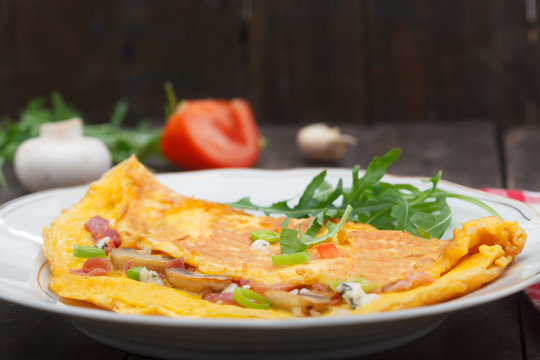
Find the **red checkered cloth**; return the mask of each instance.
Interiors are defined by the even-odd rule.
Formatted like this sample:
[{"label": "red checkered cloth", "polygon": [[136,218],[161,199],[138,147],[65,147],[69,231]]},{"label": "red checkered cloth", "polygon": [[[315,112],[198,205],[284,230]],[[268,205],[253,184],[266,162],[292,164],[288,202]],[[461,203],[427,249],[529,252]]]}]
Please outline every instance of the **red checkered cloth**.
[{"label": "red checkered cloth", "polygon": [[[498,195],[503,196],[524,202],[531,206],[540,214],[540,192],[527,191],[521,190],[511,190],[492,188],[483,188],[484,191]],[[525,290],[531,300],[538,310],[540,310],[540,282],[530,286]]]}]

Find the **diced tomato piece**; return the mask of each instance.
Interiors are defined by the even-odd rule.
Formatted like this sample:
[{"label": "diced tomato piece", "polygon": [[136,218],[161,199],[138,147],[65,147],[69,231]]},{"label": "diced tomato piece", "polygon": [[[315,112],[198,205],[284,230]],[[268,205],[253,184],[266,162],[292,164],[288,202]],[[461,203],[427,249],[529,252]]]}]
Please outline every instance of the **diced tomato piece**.
[{"label": "diced tomato piece", "polygon": [[339,250],[334,243],[324,243],[317,245],[315,248],[319,254],[322,259],[328,259],[337,257],[341,255],[340,251]]},{"label": "diced tomato piece", "polygon": [[107,275],[111,272],[112,266],[109,260],[104,258],[90,258],[85,261],[81,269],[70,269],[70,272],[76,275],[91,276],[102,276]]}]

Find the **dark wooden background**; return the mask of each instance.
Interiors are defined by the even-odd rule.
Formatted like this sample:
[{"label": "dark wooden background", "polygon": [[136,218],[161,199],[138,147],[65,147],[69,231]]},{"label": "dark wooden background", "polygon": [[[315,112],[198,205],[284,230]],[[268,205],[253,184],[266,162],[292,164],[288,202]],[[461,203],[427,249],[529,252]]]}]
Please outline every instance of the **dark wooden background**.
[{"label": "dark wooden background", "polygon": [[540,0],[407,0],[198,0],[0,0],[0,114],[14,117],[31,97],[58,90],[82,111],[90,122],[106,122],[116,100],[126,97],[130,103],[129,120],[163,117],[163,82],[172,80],[181,98],[242,96],[251,100],[260,123],[352,122],[369,125],[382,122],[447,122],[455,120],[488,119],[503,127],[538,123],[540,69],[537,18]]}]

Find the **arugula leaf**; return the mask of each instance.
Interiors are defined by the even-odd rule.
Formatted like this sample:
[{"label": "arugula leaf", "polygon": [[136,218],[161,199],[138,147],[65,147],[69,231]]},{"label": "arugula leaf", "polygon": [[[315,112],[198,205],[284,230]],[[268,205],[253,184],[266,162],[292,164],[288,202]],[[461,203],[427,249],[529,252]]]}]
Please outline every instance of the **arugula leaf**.
[{"label": "arugula leaf", "polygon": [[325,177],[326,175],[326,171],[322,171],[322,172],[313,178],[306,188],[304,192],[301,196],[295,209],[299,209],[303,208],[308,207],[317,203],[317,199],[314,196],[319,188],[322,186],[326,187],[327,183],[324,182]]},{"label": "arugula leaf", "polygon": [[322,211],[313,217],[312,221],[306,232],[306,234],[311,236],[315,236],[318,232],[325,224],[326,220],[336,218],[341,216],[342,211],[337,209],[328,209],[323,211]]},{"label": "arugula leaf", "polygon": [[410,223],[415,227],[419,236],[426,238],[441,238],[450,224],[452,217],[451,210],[446,201],[445,196],[442,195],[437,197],[436,201],[439,208],[438,213],[415,212],[410,218]]},{"label": "arugula leaf", "polygon": [[390,198],[395,202],[391,209],[390,213],[395,221],[395,230],[405,230],[411,232],[411,225],[409,220],[413,211],[408,201],[402,197],[398,191],[389,191],[387,195]]},{"label": "arugula leaf", "polygon": [[431,197],[436,189],[437,186],[440,179],[442,175],[442,171],[439,171],[436,175],[429,180],[432,184],[432,188],[423,192],[419,193],[417,197],[412,202],[412,204],[420,203]]},{"label": "arugula leaf", "polygon": [[51,97],[52,113],[53,121],[67,120],[71,118],[80,116],[77,110],[72,107],[67,105],[60,93],[56,91],[51,92]]},{"label": "arugula leaf", "polygon": [[385,154],[380,158],[374,157],[370,163],[363,177],[359,179],[358,176],[359,167],[357,164],[353,169],[353,187],[351,193],[346,199],[348,204],[361,201],[365,190],[379,181],[384,176],[386,169],[398,159],[401,153],[401,149],[393,149]]},{"label": "arugula leaf", "polygon": [[427,181],[433,185],[428,189],[422,190],[410,184],[391,184],[380,181],[389,166],[397,160],[401,153],[401,149],[393,149],[379,158],[375,157],[370,163],[363,176],[359,177],[359,165],[352,168],[352,186],[345,189],[341,178],[335,188],[325,180],[326,171],[319,173],[309,183],[295,206],[289,206],[289,200],[278,201],[269,206],[264,207],[253,204],[248,196],[228,205],[234,207],[262,211],[267,214],[282,214],[288,217],[300,218],[312,216],[313,220],[305,234],[300,233],[300,240],[306,244],[313,244],[321,239],[315,236],[325,223],[330,233],[334,224],[326,220],[344,216],[348,206],[353,208],[346,214],[351,221],[367,223],[381,229],[396,229],[410,232],[415,235],[427,238],[443,236],[451,221],[451,211],[446,198],[454,198],[469,202],[487,211],[492,215],[500,217],[493,209],[479,200],[471,197],[448,192],[437,188],[442,175],[441,171]]},{"label": "arugula leaf", "polygon": [[341,196],[343,189],[343,183],[341,178],[338,182],[336,188],[332,188],[332,187],[329,183],[325,182],[321,185],[313,197],[318,201],[318,206],[328,206],[330,205]]},{"label": "arugula leaf", "polygon": [[308,248],[308,246],[300,240],[297,236],[298,232],[296,230],[285,227],[289,224],[289,217],[283,221],[281,228],[280,235],[278,242],[280,243],[281,250],[281,254],[290,254],[302,252]]},{"label": "arugula leaf", "polygon": [[463,195],[455,194],[442,190],[438,189],[433,193],[436,195],[444,195],[448,197],[459,199],[465,201],[466,201],[483,209],[490,213],[492,215],[501,218],[501,215],[499,214],[493,209],[484,203],[479,200],[475,198]]},{"label": "arugula leaf", "polygon": [[336,235],[339,230],[340,230],[347,220],[352,210],[352,206],[348,206],[339,223],[335,224],[329,221],[322,225],[328,216],[335,217],[331,214],[327,214],[328,211],[324,211],[313,219],[318,229],[322,226],[326,227],[327,231],[325,235],[318,237],[302,233],[299,225],[298,230],[287,228],[291,218],[287,218],[282,222],[280,234],[278,241],[280,245],[281,254],[296,254],[304,252],[308,249],[309,246],[321,243]]},{"label": "arugula leaf", "polygon": [[112,114],[110,120],[111,125],[119,129],[123,121],[124,120],[128,110],[128,104],[126,100],[125,99],[121,99],[116,104]]}]

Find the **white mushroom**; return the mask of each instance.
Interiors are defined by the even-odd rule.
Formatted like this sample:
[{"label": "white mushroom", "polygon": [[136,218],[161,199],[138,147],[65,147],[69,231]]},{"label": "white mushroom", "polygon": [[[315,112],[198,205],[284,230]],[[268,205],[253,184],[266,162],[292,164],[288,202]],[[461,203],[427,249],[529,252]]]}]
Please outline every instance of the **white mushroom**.
[{"label": "white mushroom", "polygon": [[165,275],[167,280],[173,287],[195,293],[212,292],[214,293],[221,292],[231,284],[233,279],[229,277],[220,275],[209,275],[194,273],[183,269],[175,268],[171,268],[169,269],[165,269]]},{"label": "white mushroom", "polygon": [[300,312],[305,315],[309,315],[313,309],[318,312],[325,311],[329,306],[332,300],[325,296],[312,294],[294,294],[289,292],[277,290],[266,290],[263,295],[271,301],[273,306],[287,310],[295,313]]},{"label": "white mushroom", "polygon": [[165,266],[172,258],[160,255],[154,255],[143,251],[125,248],[113,248],[110,253],[110,259],[114,269],[121,270],[125,269],[129,262],[133,267],[146,267],[147,269],[163,273],[165,272]]},{"label": "white mushroom", "polygon": [[357,140],[353,136],[341,134],[339,127],[330,127],[323,123],[315,123],[302,128],[297,134],[297,144],[302,154],[308,159],[322,161],[338,161],[342,159],[345,153],[347,146],[356,144]]},{"label": "white mushroom", "polygon": [[15,154],[14,163],[15,174],[22,185],[30,190],[35,191],[56,187],[80,185],[97,179],[112,166],[112,161],[110,152],[103,142],[97,139],[83,136],[83,127],[81,119],[75,118],[70,120],[42,124],[40,128],[39,137],[27,140],[20,145]]}]

